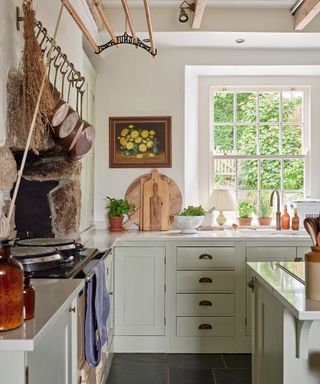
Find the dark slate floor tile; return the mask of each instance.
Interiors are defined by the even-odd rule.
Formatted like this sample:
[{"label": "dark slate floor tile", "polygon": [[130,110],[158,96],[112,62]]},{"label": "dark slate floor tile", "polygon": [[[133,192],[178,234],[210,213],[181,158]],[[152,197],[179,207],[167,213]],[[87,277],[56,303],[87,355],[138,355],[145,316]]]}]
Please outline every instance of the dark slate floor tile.
[{"label": "dark slate floor tile", "polygon": [[214,369],[214,375],[216,382],[216,384],[251,384],[251,370],[247,369]]},{"label": "dark slate floor tile", "polygon": [[143,365],[148,364],[146,365],[155,364],[161,364],[165,365],[167,362],[167,355],[165,354],[147,353],[118,353],[120,354],[115,354],[114,357],[112,365],[119,366],[119,365],[123,365],[124,367],[129,364],[136,365]]},{"label": "dark slate floor tile", "polygon": [[168,384],[168,371],[164,364],[140,364],[134,364],[124,365],[120,364],[116,366],[112,366],[106,384]]},{"label": "dark slate floor tile", "polygon": [[220,354],[171,354],[168,355],[169,363],[169,368],[198,369],[205,369],[220,368],[224,368],[224,364]]},{"label": "dark slate floor tile", "polygon": [[212,370],[208,369],[188,369],[182,368],[180,369],[169,369],[169,384],[214,384]]},{"label": "dark slate floor tile", "polygon": [[226,365],[226,368],[242,368],[251,369],[251,354],[223,354],[223,358]]}]

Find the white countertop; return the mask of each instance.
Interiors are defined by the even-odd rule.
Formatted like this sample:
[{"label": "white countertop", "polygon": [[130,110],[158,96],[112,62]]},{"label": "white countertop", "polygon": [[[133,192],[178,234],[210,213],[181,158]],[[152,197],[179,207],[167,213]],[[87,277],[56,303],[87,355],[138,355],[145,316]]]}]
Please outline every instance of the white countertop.
[{"label": "white countertop", "polygon": [[[254,277],[260,281],[296,318],[300,320],[320,320],[320,302],[309,300],[305,298],[305,285],[297,279],[272,262],[250,262],[247,263],[253,272]],[[294,271],[299,275],[301,275],[304,269],[304,262],[286,262],[287,267]]]},{"label": "white countertop", "polygon": [[98,248],[101,252],[115,245],[119,245],[123,242],[128,241],[175,241],[188,240],[211,241],[237,241],[252,242],[271,241],[275,243],[286,241],[301,241],[301,244],[307,246],[311,243],[310,238],[305,230],[294,231],[290,230],[278,231],[274,229],[239,229],[235,231],[230,229],[209,231],[198,231],[198,234],[181,234],[179,230],[159,231],[148,231],[130,230],[122,232],[115,232],[111,233],[106,229],[99,229],[95,230],[89,230],[82,234],[81,241],[88,247],[93,247]]},{"label": "white countertop", "polygon": [[24,322],[22,326],[13,330],[5,332],[0,332],[0,351],[33,351],[37,342],[49,330],[51,325],[62,312],[68,309],[68,304],[81,290],[84,286],[84,280],[74,279],[33,279],[32,283],[36,289],[35,316],[34,318]]}]

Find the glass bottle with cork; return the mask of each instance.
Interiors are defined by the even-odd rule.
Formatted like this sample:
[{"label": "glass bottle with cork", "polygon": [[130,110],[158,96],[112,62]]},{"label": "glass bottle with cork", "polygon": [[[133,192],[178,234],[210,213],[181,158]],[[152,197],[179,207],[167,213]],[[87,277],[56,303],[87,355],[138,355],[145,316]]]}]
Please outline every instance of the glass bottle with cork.
[{"label": "glass bottle with cork", "polygon": [[25,274],[24,281],[24,288],[23,292],[24,298],[24,320],[28,320],[33,318],[34,317],[35,305],[35,289],[33,285],[31,284],[30,279],[30,274]]},{"label": "glass bottle with cork", "polygon": [[287,206],[285,203],[284,207],[284,211],[281,218],[281,229],[285,230],[289,230],[290,228],[290,216],[287,211]]},{"label": "glass bottle with cork", "polygon": [[294,208],[294,214],[292,218],[291,226],[292,230],[299,230],[300,222],[299,216],[298,216],[297,212],[297,208]]},{"label": "glass bottle with cork", "polygon": [[0,239],[0,331],[7,331],[21,326],[23,322],[23,268],[21,264],[11,256],[11,245],[9,239]]}]

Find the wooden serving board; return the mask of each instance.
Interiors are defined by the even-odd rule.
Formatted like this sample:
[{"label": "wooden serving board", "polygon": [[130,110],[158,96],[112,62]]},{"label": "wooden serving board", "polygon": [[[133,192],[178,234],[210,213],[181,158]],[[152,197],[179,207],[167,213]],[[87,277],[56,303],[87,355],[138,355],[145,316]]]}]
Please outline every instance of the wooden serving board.
[{"label": "wooden serving board", "polygon": [[155,169],[151,173],[142,175],[133,181],[126,192],[125,197],[129,202],[135,204],[135,212],[130,216],[128,221],[123,225],[127,230],[131,225],[135,224],[139,226],[140,230],[168,230],[173,220],[173,215],[181,211],[182,207],[182,196],[179,188],[173,180],[167,176],[159,173]]}]

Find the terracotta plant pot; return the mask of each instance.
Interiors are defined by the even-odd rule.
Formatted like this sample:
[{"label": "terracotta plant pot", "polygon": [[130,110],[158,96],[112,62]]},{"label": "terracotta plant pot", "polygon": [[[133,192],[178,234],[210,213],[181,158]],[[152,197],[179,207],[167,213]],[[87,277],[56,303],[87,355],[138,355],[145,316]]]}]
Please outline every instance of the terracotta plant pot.
[{"label": "terracotta plant pot", "polygon": [[259,225],[262,226],[270,226],[272,221],[272,218],[258,218]]},{"label": "terracotta plant pot", "polygon": [[109,227],[109,231],[114,232],[121,232],[124,230],[122,226],[123,220],[123,216],[110,216],[108,217],[110,226]]},{"label": "terracotta plant pot", "polygon": [[248,217],[250,218],[238,218],[239,226],[250,226],[252,221],[252,217]]}]

